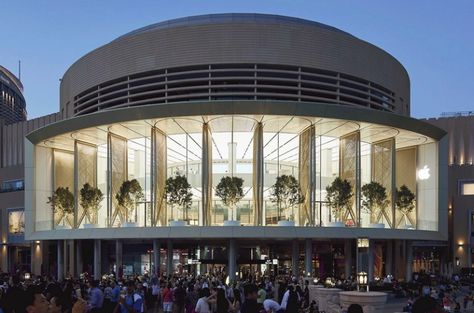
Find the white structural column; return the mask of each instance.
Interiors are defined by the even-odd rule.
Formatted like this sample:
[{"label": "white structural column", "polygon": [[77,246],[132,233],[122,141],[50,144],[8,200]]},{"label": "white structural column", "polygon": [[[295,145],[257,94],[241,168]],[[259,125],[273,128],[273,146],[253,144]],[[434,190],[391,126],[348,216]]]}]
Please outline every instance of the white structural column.
[{"label": "white structural column", "polygon": [[352,274],[352,240],[350,239],[346,239],[344,242],[344,250],[345,270],[345,278],[348,279]]},{"label": "white structural column", "polygon": [[99,279],[100,279],[102,274],[101,271],[101,240],[99,239],[95,239],[94,242],[94,262],[93,266],[94,274],[94,279],[98,280]]},{"label": "white structural column", "polygon": [[123,244],[121,240],[116,240],[116,245],[115,249],[116,257],[116,273],[117,277],[121,278],[123,274]]},{"label": "white structural column", "polygon": [[153,259],[154,269],[153,271],[155,275],[159,276],[160,274],[160,267],[161,263],[160,256],[160,244],[159,240],[155,239],[153,241]]},{"label": "white structural column", "polygon": [[253,182],[254,214],[254,226],[262,226],[264,221],[263,202],[264,171],[263,139],[263,123],[257,123],[255,129],[253,139]]},{"label": "white structural column", "polygon": [[60,281],[64,279],[64,244],[63,240],[58,240],[57,243],[57,279]]},{"label": "white structural column", "polygon": [[411,241],[406,241],[406,275],[405,280],[408,282],[412,280],[412,274],[413,268],[412,270],[413,262],[413,246]]},{"label": "white structural column", "polygon": [[385,265],[385,271],[386,275],[390,274],[393,275],[392,270],[393,272],[393,245],[392,240],[387,240],[386,245]]},{"label": "white structural column", "polygon": [[237,266],[236,259],[236,240],[234,239],[230,239],[229,241],[228,254],[228,272],[229,278],[231,281],[235,281],[236,277]]},{"label": "white structural column", "polygon": [[83,268],[82,249],[82,242],[81,240],[77,240],[76,243],[76,277],[80,277],[78,276],[83,272]]},{"label": "white structural column", "polygon": [[368,271],[367,273],[368,277],[368,281],[372,282],[374,279],[374,246],[375,242],[373,240],[369,240],[368,257]]},{"label": "white structural column", "polygon": [[310,239],[306,239],[305,242],[305,277],[311,277],[313,272],[312,259],[313,252],[312,249],[312,240]]},{"label": "white structural column", "polygon": [[168,240],[167,245],[167,256],[166,269],[167,275],[169,275],[173,274],[173,244],[171,240]]},{"label": "white structural column", "polygon": [[204,123],[202,133],[202,215],[201,213],[202,218],[201,225],[206,226],[211,225],[211,218],[212,196],[213,192],[212,191],[212,136],[210,130],[209,124]]},{"label": "white structural column", "polygon": [[292,243],[292,271],[293,275],[297,278],[299,277],[299,243],[297,240],[293,240]]}]

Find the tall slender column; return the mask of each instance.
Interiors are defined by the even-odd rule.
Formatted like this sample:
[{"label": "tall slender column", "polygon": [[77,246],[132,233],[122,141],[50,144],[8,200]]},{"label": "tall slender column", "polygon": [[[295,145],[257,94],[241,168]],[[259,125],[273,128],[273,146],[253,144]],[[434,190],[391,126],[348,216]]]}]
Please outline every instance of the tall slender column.
[{"label": "tall slender column", "polygon": [[202,132],[202,215],[202,225],[206,226],[211,224],[211,218],[212,196],[212,137],[209,125],[204,122]]},{"label": "tall slender column", "polygon": [[75,270],[75,241],[73,240],[68,240],[68,263],[68,271],[69,275],[74,276]]},{"label": "tall slender column", "polygon": [[412,276],[413,256],[413,249],[412,242],[410,241],[406,241],[406,275],[405,280],[408,282],[412,280]]},{"label": "tall slender column", "polygon": [[393,275],[392,270],[393,272],[393,247],[392,240],[387,240],[386,245],[385,267],[385,274],[388,275],[388,274]]},{"label": "tall slender column", "polygon": [[229,278],[231,281],[235,281],[236,277],[237,264],[236,263],[236,243],[235,239],[230,239],[229,242],[228,261],[228,272]]},{"label": "tall slender column", "polygon": [[304,197],[304,202],[299,207],[298,222],[300,226],[304,226],[307,224],[314,225],[314,212],[316,177],[315,175],[316,171],[316,157],[315,153],[316,149],[315,144],[315,126],[311,125],[300,134],[299,139],[299,162],[298,166],[299,170],[299,181]]},{"label": "tall slender column", "polygon": [[159,240],[155,239],[153,241],[153,256],[154,270],[154,274],[158,276],[160,275],[160,267],[161,263],[160,256],[160,244]]},{"label": "tall slender column", "polygon": [[1,248],[1,261],[0,265],[2,270],[6,272],[10,271],[9,265],[8,262],[8,246],[5,244],[4,244],[0,246]]},{"label": "tall slender column", "polygon": [[253,140],[253,192],[254,214],[254,225],[259,226],[263,225],[263,221],[265,220],[263,216],[263,197],[264,175],[264,167],[263,144],[263,123],[257,123],[255,128]]},{"label": "tall slender column", "polygon": [[42,248],[44,244],[44,242],[40,242],[32,241],[31,244],[31,273],[35,275],[41,275],[42,261],[43,250]]},{"label": "tall slender column", "polygon": [[83,268],[82,249],[82,240],[77,240],[76,243],[76,277],[80,277],[78,276],[83,272]]},{"label": "tall slender column", "polygon": [[374,246],[375,242],[373,240],[369,240],[368,257],[368,271],[367,273],[368,277],[368,281],[371,282],[374,280]]},{"label": "tall slender column", "polygon": [[168,240],[167,245],[167,264],[166,268],[167,274],[168,276],[172,274],[173,274],[173,244],[171,240]]},{"label": "tall slender column", "polygon": [[101,240],[99,239],[95,239],[94,242],[94,263],[93,267],[94,273],[94,279],[100,279],[102,274],[101,271]]},{"label": "tall slender column", "polygon": [[64,244],[63,240],[58,240],[57,243],[57,278],[59,281],[63,280],[64,276],[64,259],[63,261],[64,255]]},{"label": "tall slender column", "polygon": [[312,239],[306,239],[305,242],[305,277],[311,277],[313,273],[312,258],[313,253],[312,248]]},{"label": "tall slender column", "polygon": [[297,240],[293,240],[292,243],[292,271],[293,275],[297,278],[299,278],[299,244]]},{"label": "tall slender column", "polygon": [[154,193],[152,193],[153,213],[152,224],[155,226],[159,225],[163,226],[167,226],[167,214],[164,193],[167,176],[167,138],[165,134],[155,127],[152,128],[151,153],[151,170],[153,187]]},{"label": "tall slender column", "polygon": [[344,249],[345,269],[345,278],[348,279],[352,274],[352,240],[350,239],[346,239],[344,242]]},{"label": "tall slender column", "polygon": [[121,240],[116,240],[115,250],[116,258],[116,274],[118,278],[121,278],[123,274],[123,244]]}]

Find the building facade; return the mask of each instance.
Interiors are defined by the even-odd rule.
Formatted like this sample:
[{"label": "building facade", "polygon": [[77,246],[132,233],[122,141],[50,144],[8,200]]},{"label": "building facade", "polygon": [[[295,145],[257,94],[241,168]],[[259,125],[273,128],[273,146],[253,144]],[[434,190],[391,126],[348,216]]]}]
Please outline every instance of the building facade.
[{"label": "building facade", "polygon": [[4,67],[0,66],[0,118],[6,125],[23,121],[26,121],[27,117],[26,104],[23,94],[23,86],[20,80],[13,74]]},{"label": "building facade", "polygon": [[[159,23],[131,32],[85,55],[68,69],[61,82],[59,121],[30,132],[26,137],[24,149],[25,205],[25,236],[31,243],[32,271],[55,273],[60,277],[89,271],[98,277],[111,270],[119,274],[152,272],[169,273],[188,271],[199,273],[223,270],[232,278],[252,270],[319,277],[353,275],[356,271],[358,242],[368,242],[368,272],[371,279],[390,274],[409,280],[413,269],[424,269],[425,265],[416,263],[415,251],[446,242],[447,236],[447,137],[444,131],[428,123],[410,118],[410,84],[407,72],[397,60],[383,50],[335,28],[315,22],[280,16],[253,14],[220,14],[185,18]],[[185,177],[191,186],[192,198],[185,207],[166,201],[167,181],[178,176]],[[230,205],[218,196],[219,183],[226,177],[241,178],[243,191],[239,202]],[[296,202],[275,201],[275,183],[284,176],[295,178],[300,194]],[[364,187],[374,182],[385,190],[386,200],[382,208],[370,210],[365,206]],[[347,183],[350,196],[344,207],[332,207],[326,196],[338,178]],[[86,184],[104,194],[95,210],[84,203],[82,195]],[[136,202],[124,201],[124,191],[131,181],[138,182],[144,195]],[[399,204],[401,189],[415,198],[405,208]],[[427,270],[442,271],[445,261],[438,257]],[[68,202],[53,202],[60,191]]]},{"label": "building facade", "polygon": [[448,160],[449,164],[448,171],[448,196],[449,202],[448,206],[449,244],[449,259],[453,260],[456,270],[471,273],[474,260],[474,240],[473,236],[474,226],[474,168],[473,164],[474,158],[474,116],[473,112],[459,112],[457,113],[445,114],[445,116],[437,119],[427,119],[426,121],[445,130],[448,134]]}]

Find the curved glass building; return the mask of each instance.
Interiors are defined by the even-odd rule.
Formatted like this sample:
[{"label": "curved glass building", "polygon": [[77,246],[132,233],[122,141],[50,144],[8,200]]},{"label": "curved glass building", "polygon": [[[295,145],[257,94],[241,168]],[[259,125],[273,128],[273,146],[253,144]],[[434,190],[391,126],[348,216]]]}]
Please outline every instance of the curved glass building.
[{"label": "curved glass building", "polygon": [[[58,274],[82,272],[90,263],[96,276],[111,271],[121,274],[136,272],[204,272],[223,269],[232,279],[250,270],[310,276],[348,276],[355,273],[357,243],[368,239],[368,273],[371,278],[391,274],[401,278],[411,274],[410,246],[413,241],[439,241],[447,238],[445,181],[446,147],[445,132],[429,124],[409,117],[410,103],[409,77],[402,65],[388,53],[347,33],[323,24],[289,17],[255,14],[218,14],[177,19],[148,26],[125,35],[87,54],[72,65],[62,78],[60,106],[64,119],[34,131],[27,136],[25,155],[27,240],[57,241],[58,256],[69,255],[58,265]],[[192,195],[185,204],[169,201],[170,183],[177,176],[185,177]],[[240,178],[242,183],[239,201],[229,204],[221,194],[222,180],[226,177]],[[135,180],[140,184],[142,196],[131,202],[124,201],[125,184]],[[370,185],[383,188],[384,202],[376,207],[367,205]],[[84,202],[84,188],[86,184],[103,194],[95,208]],[[69,206],[52,201],[65,187],[70,192]],[[276,183],[289,178],[294,181],[290,194],[283,194]],[[340,195],[345,192],[346,202],[338,205],[334,200],[334,190]],[[338,189],[337,182],[346,183],[345,191]]]}]

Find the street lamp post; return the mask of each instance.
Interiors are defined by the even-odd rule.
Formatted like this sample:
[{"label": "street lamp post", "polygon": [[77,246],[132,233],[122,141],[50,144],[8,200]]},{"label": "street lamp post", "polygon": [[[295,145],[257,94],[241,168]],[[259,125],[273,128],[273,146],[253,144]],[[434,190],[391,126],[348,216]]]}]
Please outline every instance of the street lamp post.
[{"label": "street lamp post", "polygon": [[357,273],[357,290],[359,291],[361,291],[365,288],[368,293],[369,289],[368,278],[367,273],[362,271],[362,272]]}]

